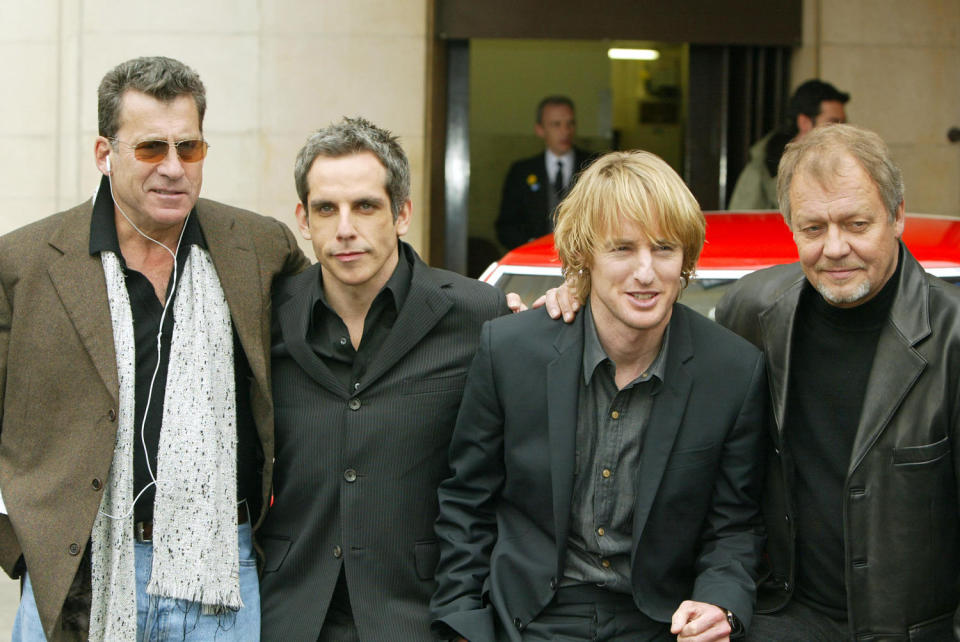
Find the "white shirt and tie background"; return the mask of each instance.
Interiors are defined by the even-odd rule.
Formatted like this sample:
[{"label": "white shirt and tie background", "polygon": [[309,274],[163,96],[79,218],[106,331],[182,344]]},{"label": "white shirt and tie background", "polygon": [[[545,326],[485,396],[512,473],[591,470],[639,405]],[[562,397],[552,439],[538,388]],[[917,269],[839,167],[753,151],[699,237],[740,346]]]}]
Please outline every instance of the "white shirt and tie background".
[{"label": "white shirt and tie background", "polygon": [[556,207],[565,195],[568,188],[571,184],[575,161],[575,155],[573,149],[561,156],[556,155],[548,148],[545,152],[545,160],[548,179],[550,183],[548,194],[549,211],[553,212]]}]

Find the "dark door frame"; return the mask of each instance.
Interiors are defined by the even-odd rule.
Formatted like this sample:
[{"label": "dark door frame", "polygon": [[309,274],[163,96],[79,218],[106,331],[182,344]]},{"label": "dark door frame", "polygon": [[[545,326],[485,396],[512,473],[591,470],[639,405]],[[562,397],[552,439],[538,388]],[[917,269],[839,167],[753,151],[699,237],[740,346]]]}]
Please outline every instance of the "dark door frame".
[{"label": "dark door frame", "polygon": [[686,130],[684,178],[704,209],[724,208],[737,175],[746,160],[750,143],[783,120],[789,81],[789,50],[801,43],[802,0],[685,0],[681,3],[666,3],[661,0],[605,0],[603,12],[578,0],[553,0],[547,15],[542,3],[531,0],[433,0],[434,36],[429,108],[430,154],[430,263],[462,273],[466,271],[469,204],[469,38],[561,38],[647,40],[691,43],[688,122]]}]

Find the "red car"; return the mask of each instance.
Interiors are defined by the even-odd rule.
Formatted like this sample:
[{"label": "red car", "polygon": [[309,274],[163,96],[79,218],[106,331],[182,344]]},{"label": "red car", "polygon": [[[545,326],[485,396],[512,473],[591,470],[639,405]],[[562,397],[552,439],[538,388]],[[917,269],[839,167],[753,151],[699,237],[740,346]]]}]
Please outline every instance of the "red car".
[{"label": "red car", "polygon": [[[705,243],[694,278],[680,296],[682,302],[711,318],[716,304],[733,281],[757,269],[797,261],[797,252],[791,233],[778,212],[718,212],[705,212],[707,223]],[[551,234],[514,249],[490,266],[479,278],[508,292],[517,292],[528,305],[548,289],[562,283],[560,263],[554,248]],[[907,214],[903,241],[928,272],[954,284],[960,284],[960,219],[929,215]]]}]

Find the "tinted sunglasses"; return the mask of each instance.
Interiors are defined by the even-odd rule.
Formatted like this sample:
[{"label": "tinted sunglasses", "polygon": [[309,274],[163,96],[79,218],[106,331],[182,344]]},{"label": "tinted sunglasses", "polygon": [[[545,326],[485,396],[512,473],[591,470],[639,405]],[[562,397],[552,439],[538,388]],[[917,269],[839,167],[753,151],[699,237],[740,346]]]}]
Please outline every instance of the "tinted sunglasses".
[{"label": "tinted sunglasses", "polygon": [[[114,138],[114,142],[123,144],[133,148],[134,156],[137,160],[150,163],[160,163],[166,158],[169,152],[170,143],[165,140],[147,140],[133,145]],[[179,159],[184,162],[191,163],[200,161],[204,159],[209,146],[203,139],[195,139],[191,140],[185,140],[174,143]]]}]

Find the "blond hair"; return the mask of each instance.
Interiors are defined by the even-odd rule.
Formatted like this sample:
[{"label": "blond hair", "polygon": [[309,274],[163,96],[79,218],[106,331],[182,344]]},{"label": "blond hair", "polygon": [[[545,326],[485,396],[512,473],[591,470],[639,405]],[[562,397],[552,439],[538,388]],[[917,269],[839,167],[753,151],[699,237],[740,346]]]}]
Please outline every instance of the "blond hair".
[{"label": "blond hair", "polygon": [[[590,266],[594,256],[619,229],[624,221],[631,221],[640,226],[651,242],[665,241],[679,245],[683,251],[682,279],[685,287],[694,271],[705,239],[705,219],[698,203],[682,180],[667,163],[655,155],[644,151],[610,152],[596,160],[584,171],[555,213],[555,245],[563,267],[564,275],[579,300],[585,300],[590,291]],[[661,238],[652,238],[655,229]]]}]

